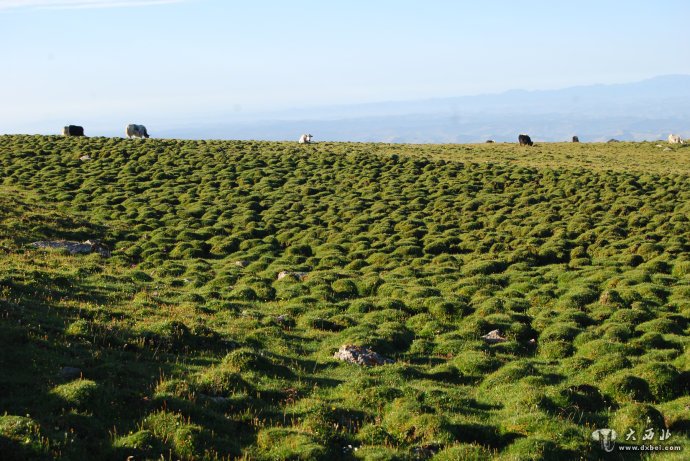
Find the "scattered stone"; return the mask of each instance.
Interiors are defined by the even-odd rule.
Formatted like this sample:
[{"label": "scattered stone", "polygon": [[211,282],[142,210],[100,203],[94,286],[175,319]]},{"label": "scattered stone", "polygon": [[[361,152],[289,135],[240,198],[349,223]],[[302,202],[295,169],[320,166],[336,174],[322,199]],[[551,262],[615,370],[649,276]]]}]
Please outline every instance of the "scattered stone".
[{"label": "scattered stone", "polygon": [[61,368],[58,374],[60,378],[70,380],[79,379],[82,375],[81,369],[74,367],[66,366]]},{"label": "scattered stone", "polygon": [[88,155],[84,155],[79,158],[82,161],[90,160],[92,158]]},{"label": "scattered stone", "polygon": [[507,338],[503,337],[500,332],[501,331],[497,329],[491,331],[485,335],[480,338],[484,339],[486,342],[491,343],[498,343],[507,341]]},{"label": "scattered stone", "polygon": [[87,254],[95,252],[99,253],[101,256],[108,257],[111,255],[110,250],[98,240],[87,240],[82,243],[73,241],[60,240],[58,241],[39,241],[29,244],[37,248],[59,249],[63,249],[72,254]]},{"label": "scattered stone", "polygon": [[111,253],[108,247],[99,240],[92,240],[88,239],[84,243],[92,246],[92,252],[98,252],[101,256],[106,257],[110,257]]},{"label": "scattered stone", "polygon": [[309,273],[305,272],[285,271],[281,271],[277,276],[277,280],[280,280],[286,277],[291,276],[296,278],[300,280],[300,281],[305,280]]},{"label": "scattered stone", "polygon": [[219,396],[214,396],[203,394],[199,393],[201,394],[198,394],[202,399],[207,400],[215,404],[225,404],[229,402],[231,400],[227,397]]},{"label": "scattered stone", "polygon": [[236,260],[234,264],[239,267],[242,268],[246,267],[248,265],[248,261],[244,260],[238,260],[237,262]]},{"label": "scattered stone", "polygon": [[614,305],[622,301],[621,297],[616,291],[610,290],[604,290],[601,294],[599,298],[598,302],[603,305]]},{"label": "scattered stone", "polygon": [[610,291],[606,290],[601,293],[598,302],[603,305],[608,305],[610,302],[612,297]]},{"label": "scattered stone", "polygon": [[659,148],[664,147],[660,144],[656,144],[655,147]]},{"label": "scattered stone", "polygon": [[255,310],[247,309],[240,311],[240,316],[245,317],[259,319],[260,319],[264,316],[261,313]]},{"label": "scattered stone", "polygon": [[668,151],[672,151],[672,149],[668,147],[667,147],[662,150],[666,152]]},{"label": "scattered stone", "polygon": [[334,358],[356,364],[362,366],[376,366],[395,363],[392,359],[383,356],[367,348],[354,345],[344,345],[334,354]]},{"label": "scattered stone", "polygon": [[349,444],[347,445],[342,447],[342,452],[346,454],[348,453],[355,452],[359,449],[359,447]]},{"label": "scattered stone", "polygon": [[90,253],[92,249],[91,245],[84,243],[65,241],[37,241],[30,244],[38,248],[65,249],[71,254],[81,254]]},{"label": "scattered stone", "polygon": [[531,345],[537,344],[536,343],[536,339],[534,338],[531,339],[527,342]]},{"label": "scattered stone", "polygon": [[288,330],[295,327],[295,319],[286,314],[280,314],[279,316],[275,317],[274,316],[275,323],[279,325],[278,326],[284,330]]},{"label": "scattered stone", "polygon": [[276,323],[278,324],[282,327],[291,327],[295,325],[294,321],[291,317],[286,314],[280,314],[282,315],[278,315],[275,319]]},{"label": "scattered stone", "polygon": [[426,445],[413,447],[411,450],[412,456],[413,454],[414,459],[429,459],[436,455],[440,449],[440,445],[432,443]]}]

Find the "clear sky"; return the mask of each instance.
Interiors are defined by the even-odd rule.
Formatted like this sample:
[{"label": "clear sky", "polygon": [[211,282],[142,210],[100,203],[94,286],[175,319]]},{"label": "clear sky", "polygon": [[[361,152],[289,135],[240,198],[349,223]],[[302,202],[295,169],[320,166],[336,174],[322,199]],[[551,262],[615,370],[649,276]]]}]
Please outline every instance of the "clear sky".
[{"label": "clear sky", "polygon": [[57,133],[61,125],[72,123],[93,126],[88,135],[130,122],[174,123],[191,118],[212,120],[222,114],[240,115],[296,107],[481,94],[516,89],[551,89],[583,84],[630,82],[664,74],[690,74],[690,0],[582,0],[578,1],[504,0],[389,0],[293,1],[245,0],[0,0],[0,42],[3,46],[0,70],[0,133],[28,132]]}]

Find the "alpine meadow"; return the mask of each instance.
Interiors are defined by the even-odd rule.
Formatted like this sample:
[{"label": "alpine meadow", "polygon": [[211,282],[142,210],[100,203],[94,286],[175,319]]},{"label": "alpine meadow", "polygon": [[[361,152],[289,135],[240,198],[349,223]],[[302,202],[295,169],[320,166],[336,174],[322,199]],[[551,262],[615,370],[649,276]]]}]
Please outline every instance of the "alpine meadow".
[{"label": "alpine meadow", "polygon": [[[661,142],[576,143],[415,145],[382,143],[234,141],[2,135],[0,139],[0,452],[1,460],[360,460],[509,460],[688,459],[690,437],[690,145]],[[615,446],[595,439],[593,433],[604,428],[616,431]]]}]

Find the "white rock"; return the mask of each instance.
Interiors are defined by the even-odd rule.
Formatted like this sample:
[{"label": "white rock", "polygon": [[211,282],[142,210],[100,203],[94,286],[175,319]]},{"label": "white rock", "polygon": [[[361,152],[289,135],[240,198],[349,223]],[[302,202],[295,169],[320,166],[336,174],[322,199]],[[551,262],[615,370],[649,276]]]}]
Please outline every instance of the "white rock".
[{"label": "white rock", "polygon": [[500,332],[501,331],[497,329],[491,331],[485,335],[480,338],[484,339],[486,342],[491,343],[498,343],[507,341],[507,338],[503,337]]},{"label": "white rock", "polygon": [[334,358],[363,366],[375,366],[394,363],[392,359],[383,356],[367,348],[354,345],[344,345],[334,354]]}]

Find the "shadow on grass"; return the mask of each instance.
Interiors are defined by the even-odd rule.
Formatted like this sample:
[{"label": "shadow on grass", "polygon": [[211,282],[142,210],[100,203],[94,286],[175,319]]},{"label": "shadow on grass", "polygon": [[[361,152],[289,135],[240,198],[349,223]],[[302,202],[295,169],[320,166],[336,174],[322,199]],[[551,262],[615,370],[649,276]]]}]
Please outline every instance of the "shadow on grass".
[{"label": "shadow on grass", "polygon": [[525,437],[521,434],[512,432],[502,433],[496,426],[484,425],[475,423],[461,424],[453,425],[452,430],[459,442],[470,443],[476,443],[481,445],[488,446],[494,449],[502,449],[521,437]]},{"label": "shadow on grass", "polygon": [[0,451],[3,461],[35,461],[49,459],[48,454],[40,449],[31,445],[24,444],[19,441],[0,435]]},{"label": "shadow on grass", "polygon": [[[152,405],[148,397],[152,385],[161,374],[171,375],[174,371],[176,358],[170,357],[156,359],[111,347],[133,340],[131,334],[121,330],[111,332],[110,340],[90,341],[86,338],[73,337],[65,342],[65,324],[78,315],[76,309],[55,306],[49,300],[40,298],[45,292],[39,291],[29,298],[23,292],[19,302],[0,301],[0,367],[0,410],[11,415],[29,415],[40,426],[44,444],[49,447],[50,455],[35,452],[4,437],[0,442],[7,449],[2,451],[1,459],[101,459],[109,449],[110,431],[116,426],[121,430],[134,430],[133,422],[143,418]],[[94,385],[93,395],[81,395],[77,384],[74,389],[57,386],[81,382],[82,377]],[[65,377],[60,375],[62,367],[73,367],[80,370],[80,376]]]}]

